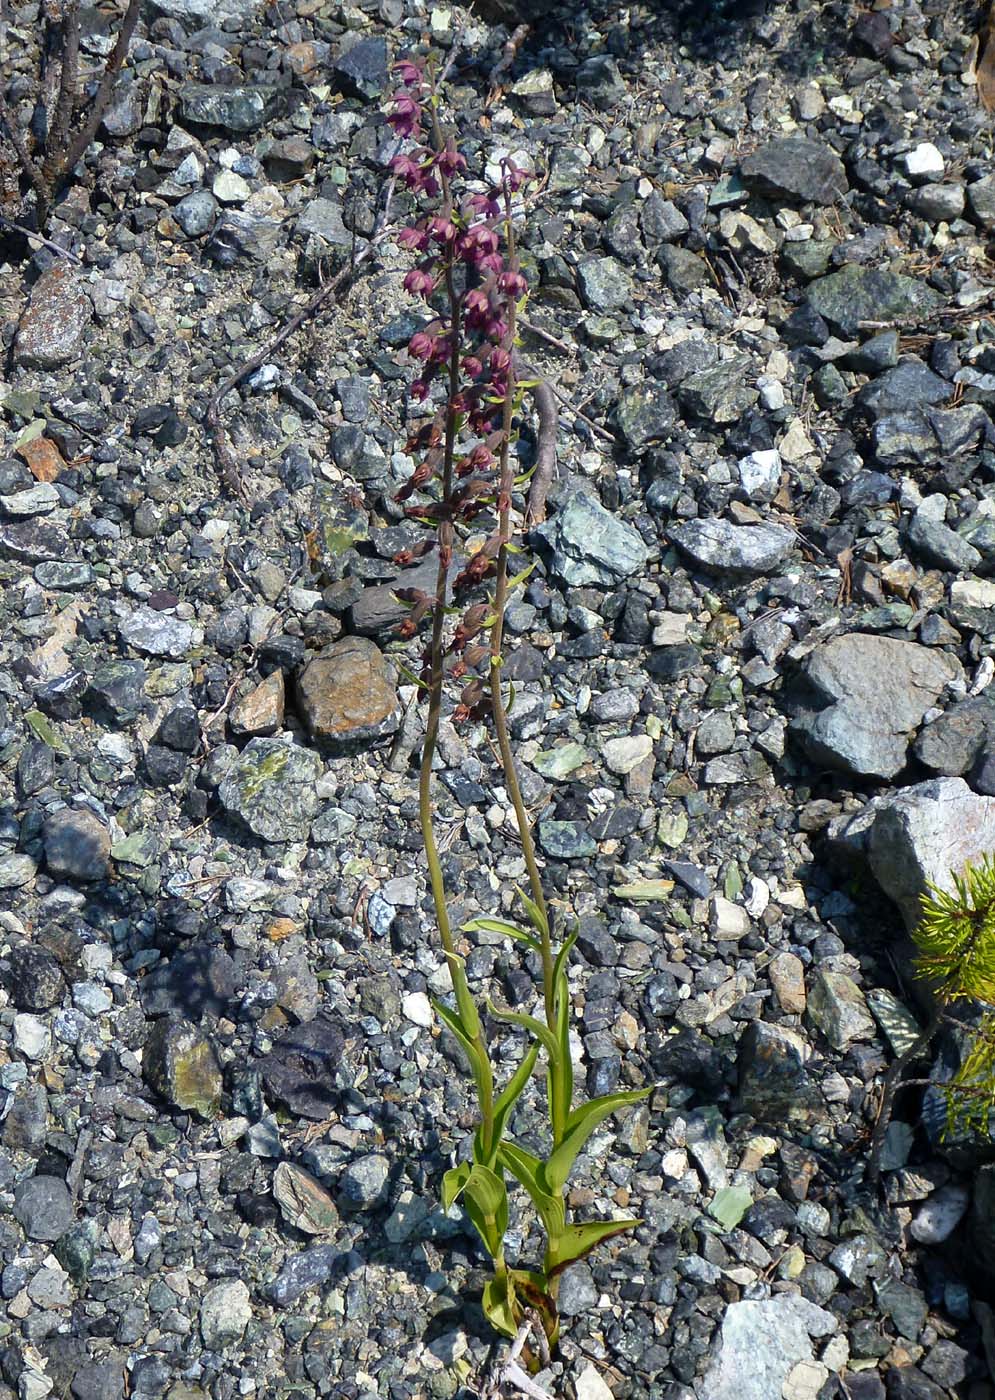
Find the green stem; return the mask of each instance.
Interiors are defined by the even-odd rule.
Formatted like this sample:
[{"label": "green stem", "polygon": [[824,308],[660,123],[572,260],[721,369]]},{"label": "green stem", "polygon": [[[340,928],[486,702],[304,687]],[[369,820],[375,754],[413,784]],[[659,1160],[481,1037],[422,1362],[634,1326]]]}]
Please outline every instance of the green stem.
[{"label": "green stem", "polygon": [[[508,372],[508,387],[504,402],[500,451],[498,492],[499,510],[498,528],[500,543],[497,557],[494,602],[494,621],[491,628],[489,682],[492,715],[506,788],[516,815],[532,899],[541,913],[540,944],[545,1020],[551,1031],[556,1031],[554,963],[548,911],[537,861],[530,821],[522,795],[507,725],[507,716],[501,686],[501,673],[504,619],[508,598],[508,564],[511,535],[510,509],[513,484],[513,471],[510,455],[515,394],[514,363],[513,359]],[[550,1114],[554,1148],[562,1141],[570,1108],[555,1089],[550,1075]],[[516,246],[509,201],[506,194],[506,238],[509,268],[517,269]],[[517,318],[517,307],[513,296],[508,296],[508,346],[514,346]]]}]

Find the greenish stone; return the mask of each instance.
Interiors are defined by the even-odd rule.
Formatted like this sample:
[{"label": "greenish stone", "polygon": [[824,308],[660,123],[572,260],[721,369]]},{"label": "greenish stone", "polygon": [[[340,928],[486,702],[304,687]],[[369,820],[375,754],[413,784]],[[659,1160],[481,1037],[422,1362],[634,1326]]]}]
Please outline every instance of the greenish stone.
[{"label": "greenish stone", "polygon": [[855,335],[863,322],[906,322],[918,324],[942,307],[943,297],[923,281],[888,270],[849,264],[839,270],[811,283],[806,294],[810,306],[846,337]]},{"label": "greenish stone", "polygon": [[143,1072],[150,1087],[169,1103],[185,1111],[192,1111],[205,1118],[213,1117],[219,1108],[222,1086],[221,1069],[212,1045],[195,1025],[178,1017],[165,1017],[156,1022],[146,1042],[143,1053]]},{"label": "greenish stone", "polygon": [[717,1191],[707,1209],[709,1215],[719,1223],[724,1230],[731,1230],[738,1225],[753,1202],[752,1193],[744,1187],[728,1186]]},{"label": "greenish stone", "polygon": [[724,876],[723,889],[725,898],[732,902],[736,901],[742,893],[744,887],[741,873],[737,863],[733,861],[727,865]]},{"label": "greenish stone", "polygon": [[862,631],[875,632],[883,632],[899,629],[907,630],[916,612],[910,605],[900,602],[895,602],[864,610],[858,616],[856,623]]},{"label": "greenish stone", "polygon": [[799,242],[786,242],[781,249],[781,262],[787,271],[801,281],[810,281],[827,273],[833,249],[837,246],[833,240],[809,240]]},{"label": "greenish stone", "polygon": [[686,812],[679,811],[670,813],[662,813],[658,821],[657,830],[657,839],[659,843],[671,849],[679,848],[683,844],[689,829],[689,822]]},{"label": "greenish stone", "polygon": [[708,196],[708,206],[712,209],[717,209],[740,206],[748,201],[750,193],[737,173],[730,173],[720,177],[713,186]]},{"label": "greenish stone", "polygon": [[115,862],[128,864],[145,869],[159,853],[159,843],[155,835],[148,832],[136,832],[111,846],[111,857]]},{"label": "greenish stone", "polygon": [[538,835],[540,845],[545,853],[552,858],[567,860],[588,859],[597,854],[597,844],[587,831],[582,823],[547,819],[538,822]]},{"label": "greenish stone", "polygon": [[218,790],[221,802],[229,813],[240,818],[254,834],[267,841],[284,842],[308,839],[311,822],[319,803],[316,787],[323,770],[323,762],[313,750],[275,738],[253,738],[226,775]]},{"label": "greenish stone", "polygon": [[590,760],[590,756],[583,746],[575,742],[568,742],[554,749],[538,751],[531,764],[542,776],[555,780],[562,780],[567,778]]},{"label": "greenish stone", "polygon": [[55,1256],[75,1284],[82,1284],[87,1280],[94,1260],[101,1231],[98,1221],[91,1218],[75,1223],[59,1238],[54,1247]]},{"label": "greenish stone", "polygon": [[622,333],[618,322],[607,316],[591,316],[585,320],[583,328],[585,336],[592,345],[605,346],[614,344]]}]

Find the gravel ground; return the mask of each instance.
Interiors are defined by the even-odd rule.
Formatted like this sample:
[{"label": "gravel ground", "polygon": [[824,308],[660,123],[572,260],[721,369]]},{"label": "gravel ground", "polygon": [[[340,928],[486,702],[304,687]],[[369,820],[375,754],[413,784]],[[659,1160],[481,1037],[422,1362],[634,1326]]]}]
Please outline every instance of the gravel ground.
[{"label": "gravel ground", "polygon": [[[995,1178],[990,1140],[941,1141],[935,1092],[906,1092],[888,1134],[881,1192],[864,1179],[883,1072],[924,1016],[909,969],[907,932],[923,883],[995,846],[995,267],[991,123],[964,76],[975,13],[964,4],[778,2],[574,8],[538,22],[489,106],[488,76],[510,31],[440,4],[156,0],[141,20],[112,110],[48,230],[79,264],[7,234],[1,246],[0,536],[0,1398],[475,1397],[496,1350],[478,1304],[486,1264],[467,1221],[437,1205],[440,1174],[466,1151],[474,1116],[466,1079],[428,1004],[445,986],[415,822],[420,715],[396,661],[395,555],[412,537],[391,497],[414,466],[404,450],[411,308],[399,284],[407,256],[388,236],[347,295],[332,300],[221,406],[252,507],[222,490],[203,420],[210,396],[372,232],[391,144],[382,116],[389,61],[408,48],[464,40],[449,89],[470,163],[509,151],[541,174],[522,241],[533,290],[523,352],[562,394],[557,478],[532,545],[539,565],[508,611],[514,732],[551,895],[582,929],[574,964],[577,1073],[590,1094],[653,1084],[648,1103],[596,1133],[574,1179],[575,1212],[638,1214],[645,1223],[563,1277],[563,1348],[540,1382],[565,1400],[931,1400],[992,1397]],[[506,909],[524,864],[487,732],[444,724],[437,784],[440,832],[458,915]],[[503,942],[478,934],[467,968],[479,995],[527,1003],[534,979]],[[28,120],[25,49],[39,6],[11,1],[9,105]],[[531,1086],[515,1124],[526,1143],[542,1130],[541,1086]],[[109,16],[86,10],[84,58],[108,53]],[[528,1261],[539,1241],[517,1196],[511,1250]],[[495,1025],[495,1056],[514,1060],[519,1042]],[[960,1046],[941,1042],[936,1073],[952,1073]]]}]

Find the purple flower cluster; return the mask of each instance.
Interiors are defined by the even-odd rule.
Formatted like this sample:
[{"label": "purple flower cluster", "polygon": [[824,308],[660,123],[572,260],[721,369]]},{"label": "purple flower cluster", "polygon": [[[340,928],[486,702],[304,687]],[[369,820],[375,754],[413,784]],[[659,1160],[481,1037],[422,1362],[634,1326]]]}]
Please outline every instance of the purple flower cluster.
[{"label": "purple flower cluster", "polygon": [[[419,257],[403,279],[406,292],[427,304],[432,318],[413,334],[406,349],[419,368],[409,392],[415,403],[428,400],[437,381],[444,389],[441,406],[412,432],[406,447],[421,459],[396,498],[405,503],[417,492],[428,498],[405,507],[407,515],[435,523],[441,565],[451,563],[455,526],[472,521],[486,508],[508,509],[495,476],[505,442],[507,397],[513,394],[513,310],[528,290],[514,254],[508,257],[505,236],[511,200],[527,176],[510,161],[503,162],[501,180],[483,193],[458,190],[467,165],[452,136],[444,134],[438,120],[436,94],[419,66],[406,60],[394,67],[403,86],[394,94],[388,120],[397,134],[413,142],[412,148],[392,160],[393,175],[416,197],[420,212],[397,236],[401,245]],[[464,612],[449,648],[449,675],[462,678],[487,655],[487,649],[473,642],[483,628],[487,607],[476,602]],[[453,583],[457,597],[476,587],[493,571],[501,542],[494,531],[468,561]],[[407,590],[399,595],[411,606],[399,633],[412,638],[440,601],[422,590]],[[480,712],[485,690],[476,677],[468,679],[453,716],[458,720]],[[397,558],[403,564],[429,551],[432,541]],[[421,675],[431,679],[430,654],[426,649]]]}]

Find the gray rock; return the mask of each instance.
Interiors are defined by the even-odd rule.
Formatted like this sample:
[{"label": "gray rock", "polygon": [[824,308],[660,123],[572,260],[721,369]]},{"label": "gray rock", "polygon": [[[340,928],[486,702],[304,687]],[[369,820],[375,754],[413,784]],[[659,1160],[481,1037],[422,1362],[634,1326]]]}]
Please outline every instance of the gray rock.
[{"label": "gray rock", "polygon": [[276,94],[277,88],[268,85],[248,86],[230,86],[222,84],[188,82],[181,85],[178,94],[182,119],[196,124],[222,127],[230,132],[244,133],[258,131],[264,123],[268,106]]},{"label": "gray rock", "polygon": [[252,1316],[250,1296],[247,1285],[242,1280],[225,1280],[208,1288],[202,1299],[200,1314],[200,1329],[205,1348],[219,1349],[239,1342]]},{"label": "gray rock", "polygon": [[343,1208],[358,1211],[369,1211],[377,1209],[386,1202],[390,1165],[388,1158],[378,1154],[368,1154],[350,1163],[339,1179],[340,1202]]},{"label": "gray rock", "polygon": [[64,261],[56,261],[37,281],[20,320],[14,346],[14,362],[27,368],[50,369],[64,365],[75,359],[81,351],[84,334],[92,315],[92,308],[79,274]]},{"label": "gray rock", "polygon": [[230,19],[248,20],[259,6],[259,0],[154,0],[153,7],[157,12],[198,28],[211,25],[219,25]]},{"label": "gray rock", "polygon": [[340,88],[349,96],[370,101],[380,97],[387,82],[388,73],[386,43],[382,37],[361,38],[333,61],[331,68]]},{"label": "gray rock", "polygon": [[916,357],[909,357],[879,375],[861,390],[856,397],[859,405],[875,419],[886,414],[937,405],[950,397],[953,387]]},{"label": "gray rock", "polygon": [[140,661],[122,661],[112,660],[97,667],[92,676],[86,691],[86,699],[100,718],[107,718],[119,724],[128,724],[135,720],[143,708],[145,698],[146,668]]},{"label": "gray rock", "polygon": [[813,1360],[812,1338],[824,1338],[836,1332],[839,1323],[834,1315],[800,1296],[784,1294],[764,1301],[743,1301],[732,1303],[725,1311],[710,1367],[696,1388],[698,1400],[779,1400],[788,1375],[799,1362]]},{"label": "gray rock", "polygon": [[226,774],[218,789],[220,800],[229,813],[240,818],[253,833],[265,840],[279,842],[306,840],[319,800],[315,787],[323,769],[321,759],[313,751],[277,738],[252,738]]},{"label": "gray rock", "polygon": [[983,227],[987,228],[995,226],[995,178],[988,176],[969,184],[966,191],[968,206],[972,217]]},{"label": "gray rock", "polygon": [[559,1289],[557,1300],[558,1311],[565,1317],[579,1316],[590,1312],[598,1304],[599,1292],[589,1265],[584,1262],[578,1262],[565,1269],[560,1276]]},{"label": "gray rock", "polygon": [[835,638],[816,649],[810,656],[806,672],[809,683],[826,703],[825,708],[804,712],[791,723],[813,760],[856,775],[892,778],[906,765],[907,751],[916,727],[947,685],[962,675],[960,664],[949,654],[892,638],[870,634],[854,634]]},{"label": "gray rock", "polygon": [[585,306],[592,310],[600,312],[610,312],[622,308],[632,295],[632,287],[629,275],[616,259],[609,257],[595,257],[586,260],[580,264],[577,270],[578,289]]},{"label": "gray rock", "polygon": [[571,587],[594,586],[610,587],[623,579],[639,572],[647,562],[647,549],[640,535],[633,527],[618,519],[587,494],[579,492],[572,496],[553,519],[538,527],[535,533],[543,539],[551,552],[550,567],[561,582]]},{"label": "gray rock", "polygon": [[910,547],[927,563],[940,568],[960,572],[974,572],[982,562],[982,554],[962,536],[924,510],[919,509],[913,515],[906,533]]},{"label": "gray rock", "polygon": [[218,210],[217,202],[212,194],[206,190],[198,190],[182,198],[172,211],[174,220],[188,237],[198,237],[208,232],[213,226]]},{"label": "gray rock", "polygon": [[31,856],[25,853],[11,852],[0,856],[0,890],[22,888],[33,880],[37,871],[37,863]]},{"label": "gray rock", "polygon": [[987,740],[995,739],[995,703],[982,696],[960,702],[921,730],[914,748],[915,755],[926,767],[942,776],[960,776],[968,772]]},{"label": "gray rock", "polygon": [[801,1034],[785,1026],[754,1021],[740,1039],[738,1062],[739,1079],[738,1108],[765,1123],[775,1124],[788,1122],[807,1128],[827,1117],[827,1109],[817,1083],[808,1072],[807,1063],[811,1056],[811,1047]]},{"label": "gray rock", "polygon": [[345,1038],[341,1029],[326,1017],[320,1015],[315,1020],[287,1031],[275,1042],[271,1051],[258,1062],[258,1067],[271,1094],[295,1114],[318,1121],[325,1120],[338,1105],[338,1094],[335,1087],[335,1073],[340,1064],[345,1046]]},{"label": "gray rock", "polygon": [[278,1275],[265,1289],[266,1295],[276,1307],[285,1308],[290,1307],[308,1290],[328,1282],[333,1276],[337,1268],[349,1256],[342,1254],[334,1245],[318,1245],[300,1252],[287,1260]]},{"label": "gray rock", "polygon": [[145,1044],[142,1063],[143,1074],[151,1088],[169,1103],[185,1111],[192,1111],[205,1118],[213,1117],[219,1108],[222,1085],[221,1069],[212,1044],[193,1023],[178,1017],[168,1017],[157,1021]]},{"label": "gray rock", "polygon": [[960,777],[932,779],[876,801],[867,846],[870,868],[884,891],[900,908],[910,933],[919,922],[921,897],[929,884],[952,892],[952,873],[962,874],[966,866],[979,861],[992,850],[992,833],[995,828],[995,798],[977,796]]},{"label": "gray rock", "polygon": [[854,336],[863,321],[921,322],[942,305],[942,296],[920,280],[886,270],[850,264],[810,284],[806,294],[809,305],[844,336]]},{"label": "gray rock", "polygon": [[89,1362],[77,1370],[71,1383],[71,1393],[75,1400],[123,1400],[124,1393],[124,1366],[120,1360],[107,1359]]},{"label": "gray rock", "polygon": [[707,569],[757,576],[774,572],[794,549],[795,537],[791,531],[775,524],[737,525],[723,519],[705,518],[670,527],[669,535],[673,543],[697,564]]},{"label": "gray rock", "polygon": [[630,447],[637,451],[650,443],[667,437],[676,417],[676,406],[670,394],[661,386],[650,384],[642,384],[622,391],[616,412],[618,425]]},{"label": "gray rock", "polygon": [[584,59],[577,70],[575,79],[578,92],[585,100],[594,104],[599,110],[608,111],[624,99],[627,90],[616,61],[607,55],[602,54]]},{"label": "gray rock", "polygon": [[239,990],[239,981],[235,962],[225,950],[199,941],[175,953],[167,960],[161,962],[140,982],[140,996],[143,1009],[148,1016],[179,1016],[198,1022],[205,1014],[217,1017],[227,1014]]},{"label": "gray rock", "polygon": [[851,977],[843,973],[820,967],[812,974],[807,997],[807,1016],[835,1049],[844,1051],[853,1040],[867,1040],[874,1036],[875,1024],[860,989]]},{"label": "gray rock", "polygon": [[120,623],[119,630],[122,641],[136,650],[151,656],[182,659],[195,643],[198,635],[196,629],[188,622],[152,608],[143,606],[137,609]]},{"label": "gray rock", "polygon": [[789,136],[772,140],[741,161],[740,171],[744,184],[760,193],[780,199],[792,199],[824,205],[836,203],[849,189],[843,163],[830,146],[818,141]]},{"label": "gray rock", "polygon": [[256,216],[241,210],[229,209],[219,219],[205,247],[205,254],[222,267],[232,267],[241,257],[258,263],[268,262],[283,241],[283,225],[279,220]]},{"label": "gray rock", "polygon": [[747,380],[752,368],[750,360],[745,356],[733,356],[686,378],[678,389],[678,396],[685,409],[696,416],[717,425],[736,422],[759,399],[757,390],[749,386]]},{"label": "gray rock", "polygon": [[642,204],[640,220],[644,239],[650,244],[671,242],[684,236],[689,230],[690,225],[682,212],[670,201],[666,199],[655,189]]},{"label": "gray rock", "polygon": [[14,1191],[14,1215],[24,1229],[29,1239],[46,1242],[57,1241],[73,1224],[73,1209],[71,1195],[63,1179],[47,1175],[37,1175],[22,1181]]},{"label": "gray rock", "polygon": [[110,850],[110,834],[105,824],[88,808],[72,808],[64,807],[52,814],[45,823],[44,832],[45,859],[49,872],[57,877],[88,881],[103,879],[107,873]]},{"label": "gray rock", "polygon": [[338,202],[321,197],[309,201],[298,218],[297,231],[304,235],[314,235],[333,245],[347,246],[353,241],[353,234],[345,227],[341,206]]},{"label": "gray rock", "polygon": [[543,818],[539,821],[537,831],[539,842],[544,852],[552,858],[565,860],[588,859],[597,854],[597,844],[586,829],[583,823]]},{"label": "gray rock", "polygon": [[658,261],[669,287],[677,293],[688,294],[711,282],[712,278],[707,265],[703,259],[691,250],[675,244],[666,244],[659,250]]},{"label": "gray rock", "polygon": [[400,716],[393,672],[375,643],[364,637],[347,637],[324,649],[305,666],[298,679],[297,690],[301,714],[309,731],[314,737],[341,747],[372,743],[394,732],[398,726]]},{"label": "gray rock", "polygon": [[93,568],[90,564],[82,562],[58,561],[47,561],[36,565],[34,571],[35,580],[43,588],[55,591],[74,591],[88,587],[92,582],[95,576]]},{"label": "gray rock", "polygon": [[884,415],[872,425],[872,438],[875,460],[884,468],[910,466],[931,466],[939,464],[944,455],[930,420],[920,409]]},{"label": "gray rock", "polygon": [[965,187],[955,183],[930,183],[909,193],[905,202],[912,212],[928,222],[950,221],[961,217],[965,208]]}]

